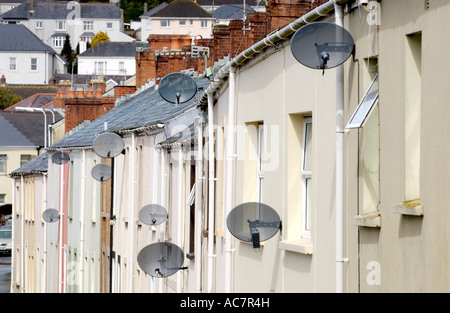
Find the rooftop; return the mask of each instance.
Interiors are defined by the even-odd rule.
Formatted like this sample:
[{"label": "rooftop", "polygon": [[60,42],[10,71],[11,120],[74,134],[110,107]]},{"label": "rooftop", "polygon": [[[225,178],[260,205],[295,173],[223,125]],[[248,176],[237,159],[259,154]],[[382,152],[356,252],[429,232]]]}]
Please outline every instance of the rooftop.
[{"label": "rooftop", "polygon": [[211,18],[211,14],[206,11],[198,4],[191,0],[176,0],[167,5],[167,6],[148,16],[155,17],[176,17],[181,18],[179,17],[190,18]]},{"label": "rooftop", "polygon": [[17,24],[0,24],[0,51],[34,51],[32,52],[40,51],[45,52],[47,51],[56,54],[54,50],[44,43],[27,28],[23,25]]},{"label": "rooftop", "polygon": [[78,55],[78,57],[136,57],[136,48],[141,46],[144,47],[148,47],[148,43],[142,42],[132,42],[134,43],[126,42],[102,42],[90,48],[84,52]]}]

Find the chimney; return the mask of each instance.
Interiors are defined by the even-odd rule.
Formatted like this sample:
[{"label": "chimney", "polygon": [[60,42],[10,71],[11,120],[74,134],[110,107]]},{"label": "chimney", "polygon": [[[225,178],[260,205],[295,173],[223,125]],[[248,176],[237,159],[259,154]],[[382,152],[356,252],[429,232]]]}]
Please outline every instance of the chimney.
[{"label": "chimney", "polygon": [[87,44],[82,38],[79,42],[79,54],[80,54],[86,51],[87,49]]},{"label": "chimney", "polygon": [[145,1],[144,6],[144,14],[147,13],[148,9],[148,5]]},{"label": "chimney", "polygon": [[4,75],[3,74],[0,80],[0,84],[1,86],[5,86],[6,84],[6,79]]},{"label": "chimney", "polygon": [[56,84],[56,79],[52,76],[49,81],[49,86],[55,86]]}]

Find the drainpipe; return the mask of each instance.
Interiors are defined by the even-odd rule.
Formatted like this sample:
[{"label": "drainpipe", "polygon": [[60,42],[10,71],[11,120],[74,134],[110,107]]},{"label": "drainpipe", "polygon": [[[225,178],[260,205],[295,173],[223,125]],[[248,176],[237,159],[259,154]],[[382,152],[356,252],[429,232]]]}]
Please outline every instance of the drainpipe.
[{"label": "drainpipe", "polygon": [[[43,246],[44,250],[44,267],[43,271],[44,287],[44,292],[47,292],[47,280],[46,276],[47,258],[47,224],[48,223],[44,222],[44,242]],[[44,212],[47,208],[47,181],[46,179],[47,173],[42,173],[43,185],[43,195],[44,199],[43,202],[44,206],[42,207]]]},{"label": "drainpipe", "polygon": [[59,203],[60,201],[59,210],[59,244],[58,248],[59,252],[58,260],[59,258],[58,265],[59,272],[58,283],[58,288],[59,294],[63,292],[62,288],[63,280],[62,282],[63,270],[62,265],[63,259],[62,261],[63,254],[62,256],[63,234],[63,221],[64,217],[63,208],[63,192],[64,188],[63,183],[64,169],[64,165],[60,165],[60,186]]},{"label": "drainpipe", "polygon": [[130,177],[131,181],[130,188],[131,186],[130,197],[130,204],[131,214],[129,224],[130,222],[130,229],[131,235],[129,257],[129,261],[128,259],[129,267],[129,290],[131,294],[133,291],[133,273],[134,253],[133,255],[134,247],[134,233],[135,221],[134,217],[135,205],[135,183],[136,185],[135,177],[136,147],[135,138],[135,134],[133,131],[131,134],[131,151],[130,156],[131,164],[130,169],[131,167],[131,173]]},{"label": "drainpipe", "polygon": [[[161,148],[161,162],[160,166],[161,170],[161,206],[162,206],[168,210],[166,200],[167,196],[166,195],[166,159],[165,150]],[[157,240],[160,240],[164,242],[165,238],[165,232],[164,227],[161,227],[159,239]],[[158,292],[162,292],[163,290],[163,279],[158,279]],[[168,221],[165,222],[168,223]]]},{"label": "drainpipe", "polygon": [[79,274],[80,276],[78,280],[80,283],[79,292],[82,293],[84,292],[84,248],[85,226],[85,209],[86,203],[85,199],[86,189],[86,156],[85,154],[87,150],[83,149],[82,154],[82,165],[81,188],[81,193],[80,198],[81,202],[80,213],[80,259],[79,257],[80,263],[80,270]]},{"label": "drainpipe", "polygon": [[[177,225],[177,244],[182,248],[182,237],[183,229],[182,225],[183,213],[183,200],[182,202],[183,196],[183,148],[181,144],[178,147],[178,182],[177,180],[178,186],[178,212],[176,221]],[[181,271],[177,271],[177,278],[176,289],[179,294],[182,286],[181,279]]]},{"label": "drainpipe", "polygon": [[215,257],[214,252],[214,203],[215,199],[214,195],[215,189],[214,190],[215,185],[214,154],[214,133],[213,110],[213,94],[209,92],[208,97],[208,145],[209,150],[208,154],[209,160],[209,190],[208,197],[209,201],[208,222],[208,260],[207,269],[208,273],[207,288],[207,292],[210,293],[212,292],[213,275],[213,262]]},{"label": "drainpipe", "polygon": [[11,218],[13,223],[12,224],[12,238],[11,265],[11,272],[10,293],[14,293],[14,282],[16,281],[15,272],[15,250],[14,246],[15,242],[15,231],[16,227],[15,216],[15,212],[16,208],[15,207],[16,203],[15,184],[16,178],[11,179],[12,187],[12,193],[11,191],[12,199],[12,214]]},{"label": "drainpipe", "polygon": [[[336,68],[336,179],[335,186],[336,190],[335,197],[336,207],[335,211],[336,217],[336,260],[336,293],[344,293],[344,263],[346,260],[344,257],[344,118],[344,70],[343,65]],[[336,25],[343,27],[343,9],[342,5],[348,1],[343,1],[333,0],[335,11],[335,21]]]},{"label": "drainpipe", "polygon": [[201,253],[201,232],[202,210],[202,181],[203,153],[203,130],[201,122],[196,125],[197,131],[197,147],[196,168],[195,178],[196,176],[195,185],[195,246],[194,244],[195,261],[196,292],[202,292],[201,269],[202,258]]},{"label": "drainpipe", "polygon": [[[235,99],[236,81],[236,70],[234,67],[230,67],[229,78],[229,93],[228,116],[226,143],[226,163],[225,170],[226,168],[225,177],[225,219],[233,208],[233,171],[235,155],[235,128],[236,124],[235,117],[235,109],[236,103]],[[232,292],[232,288],[231,283],[233,274],[232,271],[233,266],[232,263],[233,259],[232,238],[231,233],[227,230],[225,233],[225,251],[226,255],[225,260],[225,292],[228,293]]]},{"label": "drainpipe", "polygon": [[20,193],[21,201],[21,250],[21,270],[20,283],[20,287],[23,293],[25,291],[24,286],[24,264],[25,260],[24,247],[24,182],[23,173],[21,176],[21,195]]}]

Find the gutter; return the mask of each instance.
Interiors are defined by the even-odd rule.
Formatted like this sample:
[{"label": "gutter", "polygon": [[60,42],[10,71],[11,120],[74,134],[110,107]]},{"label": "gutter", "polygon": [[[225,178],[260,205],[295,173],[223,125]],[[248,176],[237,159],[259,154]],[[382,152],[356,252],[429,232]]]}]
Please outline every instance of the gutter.
[{"label": "gutter", "polygon": [[[222,67],[215,76],[214,80],[203,93],[199,101],[199,105],[206,105],[210,103],[210,97],[226,83],[228,76],[230,76],[229,107],[229,118],[234,120],[235,107],[238,104],[233,100],[235,97],[235,72],[238,67],[257,54],[263,52],[266,48],[276,46],[276,43],[285,40],[303,26],[316,20],[321,17],[325,16],[330,12],[335,11],[335,21],[336,25],[343,26],[343,6],[350,0],[330,0],[319,6],[282,28],[273,32],[255,44],[245,50]],[[335,257],[336,267],[335,281],[336,285],[336,292],[344,292],[344,262],[348,261],[344,256],[344,199],[343,174],[344,156],[343,134],[344,92],[344,72],[341,65],[336,72],[336,176],[336,253]],[[230,292],[232,288],[230,278],[231,273],[232,247],[228,244],[226,248],[225,275],[225,288],[226,292]],[[227,173],[226,180],[227,181],[225,203],[229,210],[234,194],[229,184],[232,184],[232,173]],[[229,141],[233,141],[226,150],[228,166],[230,172],[234,162],[230,160],[233,156],[233,145],[236,134],[230,133]],[[229,127],[234,125],[230,122]]]}]

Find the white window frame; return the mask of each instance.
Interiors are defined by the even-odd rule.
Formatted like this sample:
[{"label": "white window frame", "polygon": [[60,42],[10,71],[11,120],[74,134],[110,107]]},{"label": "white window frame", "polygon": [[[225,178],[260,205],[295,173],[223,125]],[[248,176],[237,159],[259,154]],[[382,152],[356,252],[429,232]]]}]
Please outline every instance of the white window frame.
[{"label": "white window frame", "polygon": [[168,19],[161,19],[160,22],[160,27],[163,28],[169,28],[170,26],[170,20]]},{"label": "white window frame", "polygon": [[207,28],[208,26],[208,20],[201,20],[201,28]]},{"label": "white window frame", "polygon": [[5,204],[6,202],[6,194],[0,194],[0,204]]},{"label": "white window frame", "polygon": [[64,20],[59,20],[55,21],[55,30],[60,31],[65,31],[66,29],[66,21]]},{"label": "white window frame", "polygon": [[106,24],[106,28],[109,29],[113,29],[113,22],[107,22]]},{"label": "white window frame", "polygon": [[36,29],[43,29],[43,21],[36,21],[35,26]]},{"label": "white window frame", "polygon": [[264,172],[262,170],[262,164],[264,148],[264,124],[258,124],[257,137],[257,184],[256,189],[257,193],[256,200],[257,202],[262,203],[262,180],[264,176]]},{"label": "white window frame", "polygon": [[194,24],[194,20],[192,19],[190,19],[190,26],[193,26]]},{"label": "white window frame", "polygon": [[7,162],[8,156],[5,154],[0,154],[0,174],[7,174]]},{"label": "white window frame", "polygon": [[152,22],[151,24],[151,19],[147,19],[146,22],[146,30],[151,30],[152,28],[152,24],[151,26]]},{"label": "white window frame", "polygon": [[185,19],[179,19],[179,26],[183,27],[187,26],[187,20]]},{"label": "white window frame", "polygon": [[52,46],[56,48],[62,48],[64,45],[66,38],[65,36],[56,36],[52,37]]},{"label": "white window frame", "polygon": [[126,72],[125,67],[125,62],[123,61],[119,61],[119,73],[124,73]]},{"label": "white window frame", "polygon": [[83,31],[93,31],[94,29],[94,21],[90,20],[86,21],[83,21]]},{"label": "white window frame", "polygon": [[[106,72],[107,62],[103,61],[99,62],[95,62],[95,75],[106,75]],[[99,71],[100,67],[99,66],[100,64],[104,65],[102,67],[102,72]]]},{"label": "white window frame", "polygon": [[378,102],[378,74],[376,74],[368,89],[355,110],[346,127],[346,129],[356,128],[360,128],[364,126],[366,121],[367,121],[374,108]]},{"label": "white window frame", "polygon": [[[38,59],[34,57],[33,56],[30,60],[30,70],[33,71],[37,71],[38,69]],[[35,64],[33,64],[33,61],[35,61]]]},{"label": "white window frame", "polygon": [[10,57],[9,60],[9,70],[12,71],[16,71],[17,69],[17,61],[16,57]]},{"label": "white window frame", "polygon": [[93,38],[94,37],[88,36],[84,36],[80,38],[87,43],[91,43],[91,42]]},{"label": "white window frame", "polygon": [[[303,131],[301,168],[302,186],[302,229],[301,233],[303,238],[311,238],[311,228],[307,226],[310,225],[311,219],[311,208],[312,204],[309,196],[311,193],[312,172],[312,168],[306,168],[307,155],[312,153],[312,145],[313,137],[312,128],[313,126],[311,117],[308,116],[303,118]],[[308,125],[312,126],[309,129],[311,132],[310,143],[311,145],[307,151],[308,146]],[[313,159],[311,154],[310,156],[311,164]],[[309,165],[312,167],[312,164]]]}]

